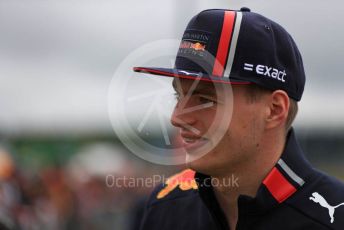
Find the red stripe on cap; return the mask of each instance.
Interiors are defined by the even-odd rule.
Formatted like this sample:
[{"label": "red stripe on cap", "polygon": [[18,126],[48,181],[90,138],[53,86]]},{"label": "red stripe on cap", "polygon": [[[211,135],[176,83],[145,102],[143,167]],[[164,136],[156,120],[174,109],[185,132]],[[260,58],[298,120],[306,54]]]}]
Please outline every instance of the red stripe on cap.
[{"label": "red stripe on cap", "polygon": [[281,203],[289,197],[294,193],[296,192],[296,188],[286,179],[276,167],[274,167],[268,175],[263,181],[263,183],[267,188],[274,198],[280,203]]},{"label": "red stripe on cap", "polygon": [[233,11],[225,11],[223,25],[220,39],[217,51],[217,53],[213,69],[213,75],[222,77],[223,75],[224,70],[228,54],[232,36],[234,26],[235,18],[235,12]]}]

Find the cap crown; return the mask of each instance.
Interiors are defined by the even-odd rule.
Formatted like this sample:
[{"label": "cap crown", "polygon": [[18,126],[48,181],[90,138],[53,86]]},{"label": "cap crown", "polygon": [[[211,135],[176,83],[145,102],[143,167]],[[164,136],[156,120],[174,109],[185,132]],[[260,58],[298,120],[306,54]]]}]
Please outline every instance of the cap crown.
[{"label": "cap crown", "polygon": [[292,98],[298,101],[302,98],[305,82],[305,76],[302,59],[299,51],[294,41],[287,31],[278,24],[263,16],[252,12],[247,8],[243,8],[239,11],[216,9],[202,11],[191,19],[183,35],[177,55],[174,68],[139,67],[135,67],[133,71],[159,75],[224,83],[225,84],[248,84],[253,83],[272,90],[282,89]]},{"label": "cap crown", "polygon": [[302,59],[299,51],[294,41],[287,31],[278,24],[267,18],[257,13],[217,9],[212,10],[206,10],[193,17],[185,30],[177,56],[175,64],[175,68],[195,72],[199,72],[216,77],[231,80],[239,80],[248,81],[272,90],[281,89],[287,92],[290,97],[300,101],[304,88],[305,80],[305,76]]}]

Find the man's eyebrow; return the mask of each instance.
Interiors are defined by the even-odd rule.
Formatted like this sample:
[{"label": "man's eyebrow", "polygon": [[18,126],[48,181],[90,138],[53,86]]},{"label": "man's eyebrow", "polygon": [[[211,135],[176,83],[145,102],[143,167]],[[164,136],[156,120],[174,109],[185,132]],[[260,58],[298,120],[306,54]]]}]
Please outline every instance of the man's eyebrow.
[{"label": "man's eyebrow", "polygon": [[[212,86],[207,85],[203,84],[198,84],[198,86],[193,90],[192,94],[201,94],[212,95],[216,95],[216,92],[214,87]],[[177,84],[175,80],[173,80],[172,85],[175,91],[178,92],[179,92],[178,89]]]},{"label": "man's eyebrow", "polygon": [[211,96],[216,96],[216,92],[213,90],[208,88],[204,88],[198,89],[197,88],[191,93],[194,94],[201,94]]}]

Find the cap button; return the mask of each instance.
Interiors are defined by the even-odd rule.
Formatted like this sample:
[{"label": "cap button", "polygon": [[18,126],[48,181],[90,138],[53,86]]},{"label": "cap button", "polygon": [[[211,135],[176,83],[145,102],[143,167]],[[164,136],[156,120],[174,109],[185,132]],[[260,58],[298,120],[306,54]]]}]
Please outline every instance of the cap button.
[{"label": "cap button", "polygon": [[251,10],[247,7],[242,7],[240,10],[240,11],[245,12],[251,12]]}]

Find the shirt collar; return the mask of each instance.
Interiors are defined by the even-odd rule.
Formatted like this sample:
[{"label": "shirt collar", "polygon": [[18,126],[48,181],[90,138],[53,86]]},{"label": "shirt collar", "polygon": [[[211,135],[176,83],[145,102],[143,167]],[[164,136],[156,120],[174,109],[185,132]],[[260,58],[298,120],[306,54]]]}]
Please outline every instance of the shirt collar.
[{"label": "shirt collar", "polygon": [[[297,192],[301,187],[305,186],[314,170],[312,168],[310,164],[306,159],[296,139],[293,128],[288,133],[285,148],[278,162],[268,174],[262,182],[255,198],[244,195],[239,196],[238,202],[239,208],[245,208],[246,212],[259,213],[266,211],[282,203]],[[213,188],[210,186],[202,186],[206,179],[211,177],[200,173],[196,173],[195,178],[199,186],[199,192],[202,199],[208,208],[212,211],[218,212],[219,216],[224,214],[222,212],[217,210],[219,206],[213,193]]]}]

